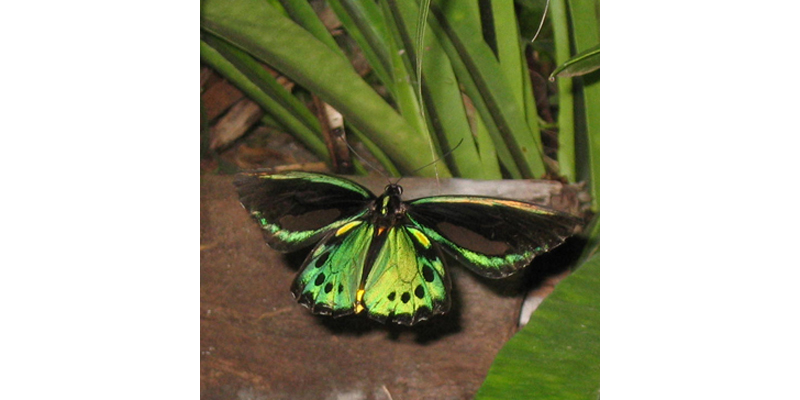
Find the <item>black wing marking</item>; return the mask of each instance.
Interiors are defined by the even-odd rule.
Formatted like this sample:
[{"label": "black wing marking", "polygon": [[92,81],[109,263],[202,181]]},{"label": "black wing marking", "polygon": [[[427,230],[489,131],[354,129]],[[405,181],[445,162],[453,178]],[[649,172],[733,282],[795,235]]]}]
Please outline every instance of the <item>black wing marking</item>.
[{"label": "black wing marking", "polygon": [[261,227],[269,245],[278,251],[292,251],[305,247],[322,238],[325,233],[361,217],[367,213],[369,203],[376,198],[369,190],[358,184],[349,180],[324,174],[301,172],[292,172],[277,174],[256,171],[239,175],[235,181],[242,204]]},{"label": "black wing marking", "polygon": [[566,213],[519,201],[473,196],[439,196],[417,199],[409,202],[408,217],[429,237],[443,246],[450,254],[480,275],[493,278],[508,276],[526,265],[537,255],[544,253],[561,244],[581,223],[581,219]]}]

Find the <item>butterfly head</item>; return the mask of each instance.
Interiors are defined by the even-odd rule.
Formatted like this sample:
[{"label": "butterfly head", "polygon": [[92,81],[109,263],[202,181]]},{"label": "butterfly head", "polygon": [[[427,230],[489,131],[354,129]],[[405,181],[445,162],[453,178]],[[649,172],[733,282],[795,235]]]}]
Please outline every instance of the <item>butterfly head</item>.
[{"label": "butterfly head", "polygon": [[384,196],[395,196],[399,198],[402,194],[403,190],[403,188],[396,183],[391,183],[385,187],[384,192]]}]

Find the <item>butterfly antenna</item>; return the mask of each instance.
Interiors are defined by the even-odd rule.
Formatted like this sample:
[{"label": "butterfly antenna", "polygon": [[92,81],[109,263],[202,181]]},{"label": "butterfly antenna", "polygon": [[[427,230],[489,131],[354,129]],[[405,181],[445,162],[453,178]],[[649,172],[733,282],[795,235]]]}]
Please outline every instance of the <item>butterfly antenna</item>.
[{"label": "butterfly antenna", "polygon": [[[433,161],[418,168],[412,171],[410,175],[414,175],[415,173],[436,163],[440,161],[445,157],[449,156],[451,154],[463,143],[464,139],[462,137],[455,146],[440,157],[438,157]],[[399,183],[403,178],[402,176],[395,184],[399,184]],[[438,175],[437,180],[438,182]]]},{"label": "butterfly antenna", "polygon": [[529,43],[533,43],[540,33],[543,27],[544,22],[546,18],[547,13],[550,1],[551,0],[547,0],[545,6],[543,14],[538,28],[534,36]]},{"label": "butterfly antenna", "polygon": [[354,149],[343,136],[339,136],[338,139],[343,141],[344,143],[351,152],[353,154],[368,167],[375,171],[388,180],[388,176],[382,172],[382,171],[369,161],[365,158],[359,154],[359,152]]}]

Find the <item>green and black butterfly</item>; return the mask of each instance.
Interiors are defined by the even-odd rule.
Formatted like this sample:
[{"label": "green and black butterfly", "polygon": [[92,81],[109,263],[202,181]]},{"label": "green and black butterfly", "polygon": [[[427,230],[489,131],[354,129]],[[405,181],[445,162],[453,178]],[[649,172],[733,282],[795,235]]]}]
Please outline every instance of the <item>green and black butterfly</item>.
[{"label": "green and black butterfly", "polygon": [[317,243],[306,259],[291,288],[296,299],[317,314],[338,316],[366,312],[373,319],[410,325],[448,311],[450,304],[450,281],[441,248],[480,276],[495,278],[508,276],[528,264],[536,255],[546,252],[562,243],[582,221],[577,217],[524,202],[486,197],[448,195],[422,198],[405,202],[401,200],[402,187],[390,183],[378,198],[361,185],[346,179],[318,173],[296,172],[278,174],[256,171],[242,174],[235,181],[242,204],[261,227],[270,246],[286,253]]}]

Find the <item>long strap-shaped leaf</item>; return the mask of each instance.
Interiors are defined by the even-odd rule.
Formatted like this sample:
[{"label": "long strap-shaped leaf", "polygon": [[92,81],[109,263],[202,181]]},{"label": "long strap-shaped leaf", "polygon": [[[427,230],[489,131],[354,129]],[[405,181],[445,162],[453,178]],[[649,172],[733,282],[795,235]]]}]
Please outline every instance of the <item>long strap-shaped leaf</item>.
[{"label": "long strap-shaped leaf", "polygon": [[[355,72],[347,59],[336,53],[305,30],[279,12],[267,2],[256,0],[206,0],[201,3],[201,28],[210,32],[240,47],[273,67],[314,93],[342,113],[344,117],[388,153],[402,170],[411,171],[429,162],[431,154],[420,152],[416,149],[427,147],[426,139],[417,132]],[[441,165],[438,174],[443,177],[451,177],[450,171]],[[422,175],[432,174],[431,168],[418,171]]]},{"label": "long strap-shaped leaf", "polygon": [[[558,138],[559,142],[558,153],[559,172],[570,182],[576,182],[575,123],[575,99],[573,93],[573,80],[569,78],[558,78],[558,102],[559,106],[558,121]],[[551,4],[551,17],[555,47],[556,63],[562,63],[570,58],[570,48],[569,21],[567,5],[567,0],[553,0]]]},{"label": "long strap-shaped leaf", "polygon": [[394,98],[394,82],[391,76],[391,64],[385,39],[388,35],[386,27],[378,5],[373,2],[367,1],[342,0],[329,3],[347,32],[359,45],[375,74]]},{"label": "long strap-shaped leaf", "polygon": [[[481,33],[480,23],[475,16],[477,11],[470,12],[471,8],[477,7],[475,2],[454,3],[438,0],[433,2],[433,11],[443,30],[455,48],[473,80],[489,115],[483,115],[488,127],[493,127],[489,122],[493,122],[503,142],[507,145],[516,164],[524,177],[535,177],[543,175],[545,171],[540,149],[527,121],[525,106],[519,102],[511,88],[511,82],[507,81],[493,52],[485,42]],[[477,104],[479,99],[472,98]]]},{"label": "long strap-shaped leaf", "polygon": [[[578,163],[578,179],[589,179],[593,200],[592,208],[595,212],[599,211],[600,205],[600,88],[599,73],[587,75],[582,77],[584,100],[584,112],[586,131],[584,147],[587,155],[588,163]],[[572,29],[576,51],[580,53],[600,43],[599,17],[599,9],[598,0],[567,0],[572,21],[580,21],[580,23],[572,23]]]}]

